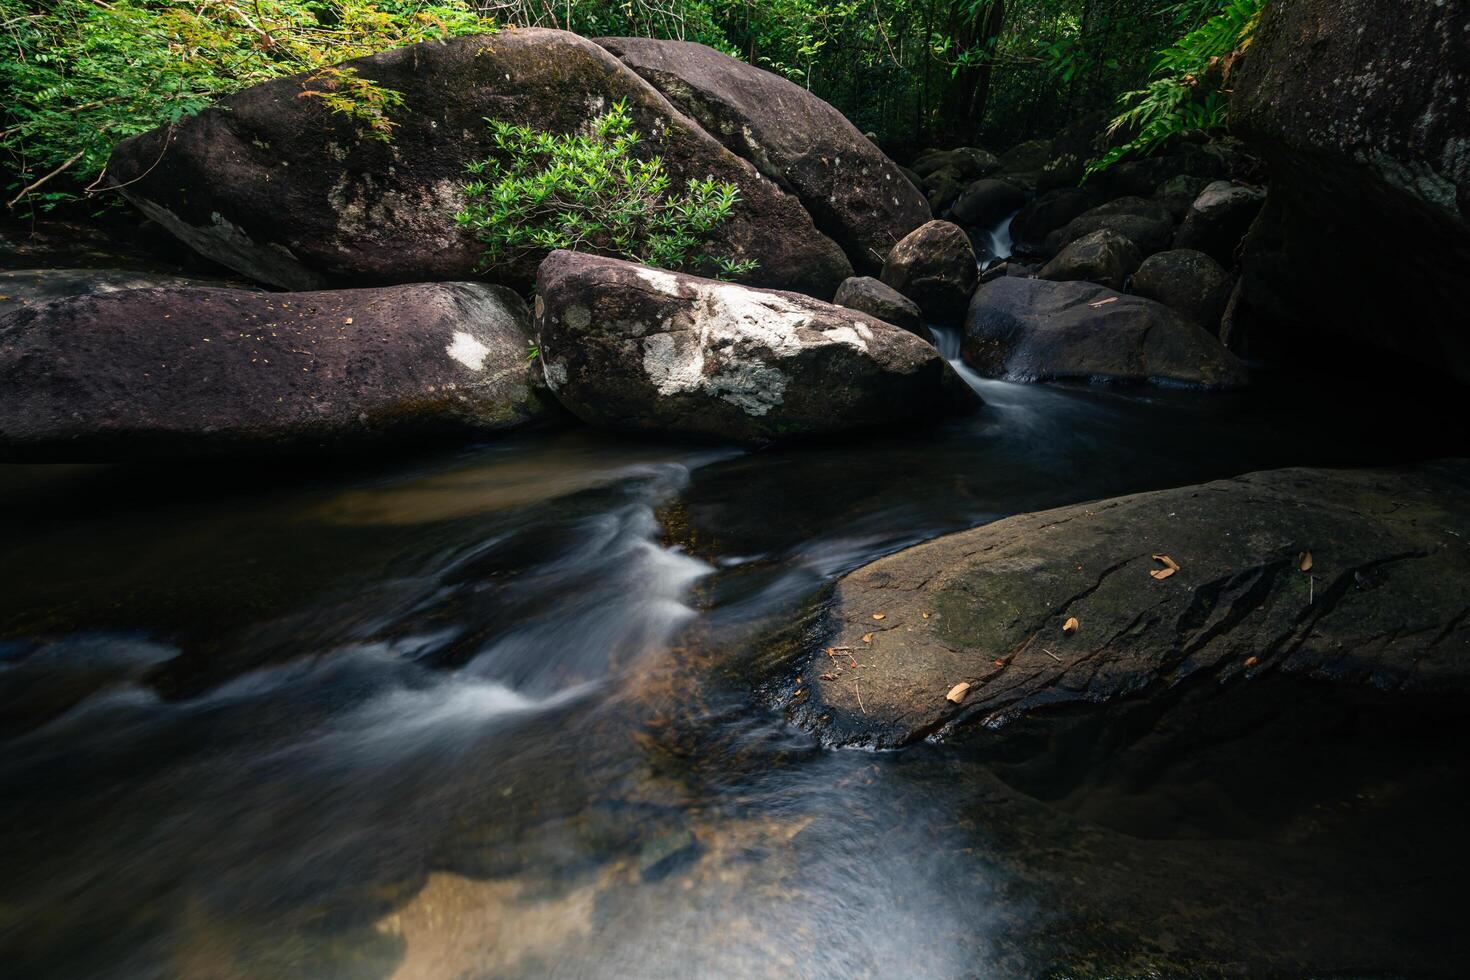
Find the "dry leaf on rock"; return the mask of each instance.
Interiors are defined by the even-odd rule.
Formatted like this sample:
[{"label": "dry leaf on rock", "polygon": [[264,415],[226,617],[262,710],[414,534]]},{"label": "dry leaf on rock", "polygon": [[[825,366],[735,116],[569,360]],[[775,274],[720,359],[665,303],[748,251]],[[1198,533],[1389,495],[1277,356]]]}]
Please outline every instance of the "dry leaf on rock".
[{"label": "dry leaf on rock", "polygon": [[1300,571],[1305,572],[1309,572],[1313,567],[1313,557],[1311,551],[1305,551],[1299,556],[1298,563]]},{"label": "dry leaf on rock", "polygon": [[1076,633],[1079,628],[1080,624],[1076,617],[1069,617],[1063,625],[1063,630],[1064,634],[1069,635]]},{"label": "dry leaf on rock", "polygon": [[946,695],[946,700],[956,704],[960,703],[964,698],[971,686],[968,682],[961,682],[954,685]]}]

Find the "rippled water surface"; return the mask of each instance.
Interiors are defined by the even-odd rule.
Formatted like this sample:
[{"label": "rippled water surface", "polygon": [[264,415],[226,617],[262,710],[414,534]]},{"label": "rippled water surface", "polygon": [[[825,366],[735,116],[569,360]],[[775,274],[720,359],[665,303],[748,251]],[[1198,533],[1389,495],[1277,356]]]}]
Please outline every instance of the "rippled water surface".
[{"label": "rippled water surface", "polygon": [[1018,512],[1280,465],[1390,460],[1442,447],[1405,446],[1357,394],[1285,397],[1027,387],[975,380],[989,406],[975,418],[827,444],[760,452],[629,440],[582,430],[531,433],[491,446],[408,459],[288,467],[0,467],[0,868],[0,974],[21,977],[913,977],[1150,975],[1254,963],[1261,951],[1347,970],[1452,973],[1460,853],[1445,843],[1463,811],[1462,738],[1379,710],[1287,689],[1240,715],[1241,726],[1175,748],[1140,777],[1120,747],[1110,779],[1080,741],[998,759],[979,744],[928,746],[890,755],[822,749],[761,698],[769,635],[793,621],[825,581],[899,547]]}]

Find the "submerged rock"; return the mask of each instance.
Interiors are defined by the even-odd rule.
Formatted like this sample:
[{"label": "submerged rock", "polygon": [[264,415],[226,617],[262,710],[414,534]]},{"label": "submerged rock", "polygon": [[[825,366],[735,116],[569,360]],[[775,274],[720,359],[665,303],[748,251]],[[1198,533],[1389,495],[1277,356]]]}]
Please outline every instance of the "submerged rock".
[{"label": "submerged rock", "polygon": [[[711,254],[756,260],[750,281],[828,296],[852,270],[840,248],[817,230],[798,200],[757,173],[608,51],[569,32],[521,29],[414,45],[346,63],[357,74],[403,94],[404,104],[390,113],[396,126],[390,143],[364,137],[352,119],[334,113],[317,98],[302,98],[310,77],[294,75],[253,86],[177,123],[128,139],[115,148],[106,173],[126,198],[199,252],[256,280],[289,289],[473,278],[481,273],[482,245],[454,219],[464,205],[465,164],[491,156],[495,146],[485,116],[559,133],[578,131],[617,100],[625,100],[642,139],[640,153],[661,156],[676,189],[689,180],[710,177],[737,185],[741,197],[730,218],[711,233]],[[495,282],[528,287],[544,252],[535,252],[484,271]]]},{"label": "submerged rock", "polygon": [[547,384],[564,406],[581,419],[598,427],[757,444],[891,424],[975,408],[979,400],[931,346],[911,333],[869,316],[794,294],[753,289],[586,254],[557,251],[545,261],[538,276],[537,333]]},{"label": "submerged rock", "polygon": [[28,307],[0,320],[0,458],[8,460],[121,460],[360,450],[423,437],[492,433],[546,417],[551,408],[540,396],[528,360],[528,311],[519,297],[500,287],[463,283],[437,283],[355,290],[285,293],[206,288],[145,288],[77,296]]},{"label": "submerged rock", "polygon": [[876,272],[894,244],[929,218],[929,207],[894,164],[835,108],[791,81],[694,42],[618,37],[597,40],[740,157],[750,160],[761,173],[796,195],[821,231],[841,245],[856,269]]},{"label": "submerged rock", "polygon": [[835,305],[863,312],[929,340],[930,333],[923,323],[921,312],[917,304],[882,282],[871,277],[853,277],[843,282],[833,299]]},{"label": "submerged rock", "polygon": [[881,276],[882,282],[916,302],[928,320],[945,326],[961,322],[978,278],[978,267],[972,244],[963,230],[951,222],[936,220],[921,226],[896,245],[887,258]]},{"label": "submerged rock", "polygon": [[1089,283],[1006,277],[987,284],[976,293],[966,318],[962,351],[965,361],[983,375],[1018,381],[1081,380],[1134,383],[1160,383],[1211,388],[1239,387],[1247,381],[1242,363],[1206,331],[1161,304]]},{"label": "submerged rock", "polygon": [[1088,281],[1119,289],[1123,288],[1127,280],[1139,267],[1141,259],[1138,249],[1129,239],[1107,228],[1103,228],[1075,240],[1067,245],[1039,271],[1038,278],[1056,281]]},{"label": "submerged rock", "polygon": [[[837,582],[815,650],[797,670],[813,681],[798,716],[834,741],[896,746],[970,725],[997,730],[1014,720],[1061,706],[1159,697],[1196,676],[1219,687],[1279,673],[1385,690],[1463,697],[1470,689],[1470,461],[1455,461],[1399,471],[1278,470],[1174,490],[1140,494],[1013,518],[918,545],[853,571]],[[837,677],[825,648],[850,648],[863,703],[847,670]],[[971,685],[958,705],[945,697],[960,682]],[[1167,567],[1157,554],[1179,567],[1161,580],[1149,574]],[[1075,634],[1063,632],[1070,618],[1078,620]]]},{"label": "submerged rock", "polygon": [[1231,277],[1221,265],[1205,253],[1188,249],[1176,249],[1156,254],[1145,260],[1133,276],[1130,289],[1137,295],[1161,302],[1213,334],[1219,335],[1221,319],[1232,290]]}]

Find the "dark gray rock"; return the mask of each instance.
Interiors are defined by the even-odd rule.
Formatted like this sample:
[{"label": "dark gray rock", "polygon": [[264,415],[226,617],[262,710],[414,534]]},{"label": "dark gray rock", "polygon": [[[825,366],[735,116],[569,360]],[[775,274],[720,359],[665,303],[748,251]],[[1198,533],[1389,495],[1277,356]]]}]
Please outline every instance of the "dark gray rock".
[{"label": "dark gray rock", "polygon": [[905,422],[976,407],[978,398],[929,344],[915,335],[867,315],[791,293],[758,290],[584,254],[559,251],[549,256],[539,272],[535,322],[547,384],[564,407],[589,424],[612,429],[733,441],[752,445]]},{"label": "dark gray rock", "polygon": [[1009,181],[992,178],[988,178],[969,184],[952,205],[952,215],[956,223],[976,227],[990,227],[1019,210],[1026,200],[1024,191]]},{"label": "dark gray rock", "polygon": [[1206,178],[1187,175],[1179,175],[1162,182],[1154,191],[1153,197],[1168,209],[1176,222],[1183,220],[1198,197],[1212,181]]},{"label": "dark gray rock", "polygon": [[820,231],[841,245],[855,268],[876,273],[893,244],[931,217],[925,202],[894,164],[837,110],[802,87],[782,77],[693,42],[621,37],[598,39],[597,43],[611,51],[735,154],[750,161],[764,175],[796,195]]},{"label": "dark gray rock", "polygon": [[1170,248],[1174,235],[1174,222],[1168,208],[1159,202],[1139,197],[1129,196],[1105,203],[1086,212],[1047,236],[1045,249],[1048,254],[1055,254],[1072,241],[1099,230],[1107,229],[1131,240],[1143,256]]},{"label": "dark gray rock", "polygon": [[221,288],[238,288],[243,284],[220,279],[204,279],[172,274],[115,268],[23,268],[0,270],[0,318],[18,309],[52,300],[81,295],[96,295],[137,288],[198,286]]},{"label": "dark gray rock", "polygon": [[883,321],[913,333],[927,340],[931,339],[930,331],[923,325],[921,312],[917,304],[877,279],[870,277],[853,277],[841,283],[832,304],[866,313]]},{"label": "dark gray rock", "polygon": [[1162,383],[1208,388],[1229,388],[1246,383],[1244,367],[1209,333],[1161,304],[1088,283],[1006,277],[987,284],[974,295],[966,320],[962,351],[965,361],[982,375],[1018,381],[1081,380],[1133,383]]},{"label": "dark gray rock", "polygon": [[952,169],[960,180],[972,180],[989,175],[999,169],[1000,163],[994,154],[982,149],[970,147],[962,147],[951,150],[930,150],[921,155],[913,161],[913,170],[922,176],[927,176],[943,169]]},{"label": "dark gray rock", "polygon": [[[1470,67],[1470,7],[1463,3],[1374,4],[1365,0],[1280,0],[1267,5],[1248,55],[1232,78],[1231,128],[1267,159],[1270,176],[1269,199],[1246,243],[1237,325],[1250,348],[1285,359],[1320,363],[1331,356],[1382,371],[1385,359],[1401,361],[1400,370],[1424,369],[1470,383],[1470,339],[1463,299],[1470,291]],[[1415,258],[1383,274],[1383,242],[1408,244]]]},{"label": "dark gray rock", "polygon": [[[1215,692],[1285,674],[1406,694],[1417,692],[1461,699],[1470,689],[1470,470],[1470,462],[1455,461],[1403,470],[1277,470],[1180,489],[1140,494],[1013,518],[918,545],[858,569],[839,580],[807,662],[797,666],[812,690],[798,717],[834,741],[893,746],[975,725],[1000,738],[1007,725],[1046,709],[1163,697],[1194,676],[1209,676]],[[835,646],[861,650],[861,706],[850,680],[822,678],[831,662],[823,650]],[[1180,571],[1160,581],[1149,574],[1164,567],[1153,555],[1169,555]],[[946,692],[961,681],[972,685],[958,705],[946,700]],[[1062,628],[1074,616],[1080,625],[1070,636]],[[1310,571],[1300,570],[1305,553],[1313,556]]]},{"label": "dark gray rock", "polygon": [[1024,252],[1038,252],[1044,249],[1047,236],[1101,203],[1097,194],[1089,189],[1070,187],[1062,187],[1042,193],[1022,207],[1010,225],[1014,248]]},{"label": "dark gray rock", "polygon": [[1234,266],[1236,252],[1247,231],[1261,209],[1266,194],[1259,189],[1232,184],[1227,181],[1218,181],[1209,185],[1192,204],[1175,236],[1174,247],[1204,252],[1226,267]]},{"label": "dark gray rock", "polygon": [[956,170],[952,168],[942,168],[921,179],[921,189],[934,214],[938,214],[948,209],[963,191],[966,186]]},{"label": "dark gray rock", "polygon": [[1055,158],[1053,142],[1047,139],[1034,139],[1017,144],[1006,151],[999,159],[998,173],[1034,173],[1039,171]]},{"label": "dark gray rock", "polygon": [[[473,278],[480,274],[482,245],[454,220],[463,203],[464,164],[490,156],[495,147],[485,116],[556,132],[577,131],[614,101],[625,99],[642,140],[640,153],[660,155],[675,185],[706,176],[735,183],[742,197],[731,218],[712,232],[708,250],[715,255],[755,259],[760,264],[748,280],[828,296],[853,270],[839,246],[817,230],[800,203],[723,146],[611,53],[585,39],[561,31],[522,29],[420,44],[348,62],[352,71],[403,94],[391,143],[365,138],[356,123],[313,98],[302,98],[306,76],[282,78],[247,88],[196,115],[124,141],[115,149],[107,170],[109,179],[134,205],[202,254],[259,281],[290,289]],[[543,252],[529,252],[487,271],[491,279],[520,288],[530,285]]]},{"label": "dark gray rock", "polygon": [[921,226],[899,243],[889,255],[881,276],[882,281],[918,304],[927,321],[944,325],[961,323],[978,277],[978,269],[973,247],[964,231],[952,222],[935,220]]},{"label": "dark gray rock", "polygon": [[436,436],[480,436],[549,417],[528,359],[528,314],[523,300],[504,288],[464,283],[435,283],[357,290],[287,293],[205,288],[144,288],[77,296],[28,307],[0,319],[0,458],[8,460],[120,460],[364,450]]},{"label": "dark gray rock", "polygon": [[1233,284],[1228,273],[1219,263],[1203,252],[1186,249],[1176,249],[1154,254],[1144,261],[1133,276],[1130,290],[1135,294],[1162,303],[1211,333],[1219,335],[1222,317],[1231,294]]},{"label": "dark gray rock", "polygon": [[1089,281],[1121,290],[1129,277],[1139,268],[1142,258],[1136,246],[1129,239],[1105,228],[1083,236],[1068,244],[1052,259],[1041,268],[1038,278],[1056,281]]}]

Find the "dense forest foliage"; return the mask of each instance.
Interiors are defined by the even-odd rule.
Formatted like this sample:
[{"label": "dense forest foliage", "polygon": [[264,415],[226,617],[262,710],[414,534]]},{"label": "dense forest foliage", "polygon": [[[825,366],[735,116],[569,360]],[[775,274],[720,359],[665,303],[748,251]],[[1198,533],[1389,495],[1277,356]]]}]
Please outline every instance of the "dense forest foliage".
[{"label": "dense forest foliage", "polygon": [[44,205],[69,198],[97,177],[116,141],[201,108],[220,95],[283,73],[313,72],[311,91],[382,139],[391,138],[397,94],[333,66],[345,59],[417,41],[518,26],[557,27],[589,36],[637,35],[698,41],[795,80],[835,105],[892,151],[927,145],[1004,144],[1051,131],[1090,111],[1129,112],[1130,133],[1143,135],[1141,149],[1180,128],[1209,128],[1223,124],[1224,66],[1247,39],[1264,0],[592,0],[438,0],[0,0],[5,46],[0,62],[6,116],[0,134],[12,205]]}]

